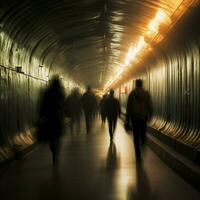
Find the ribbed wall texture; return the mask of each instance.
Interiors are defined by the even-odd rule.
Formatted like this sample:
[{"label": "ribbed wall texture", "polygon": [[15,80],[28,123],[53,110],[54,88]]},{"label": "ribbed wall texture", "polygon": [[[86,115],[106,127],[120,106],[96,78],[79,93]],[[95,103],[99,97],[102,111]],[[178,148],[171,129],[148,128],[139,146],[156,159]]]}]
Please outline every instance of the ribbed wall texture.
[{"label": "ribbed wall texture", "polygon": [[123,105],[126,105],[127,95],[123,92],[125,87],[130,91],[134,84],[134,80],[141,77],[144,81],[144,87],[151,92],[154,109],[154,115],[150,125],[149,131],[155,136],[170,147],[193,161],[200,163],[200,38],[199,21],[200,17],[199,7],[188,12],[179,22],[176,26],[166,37],[162,43],[154,47],[154,52],[138,66],[133,66],[132,79],[121,86],[121,100],[123,101]]},{"label": "ribbed wall texture", "polygon": [[0,65],[0,120],[0,163],[6,159],[10,157],[18,151],[23,149],[32,144],[34,140],[31,129],[36,121],[37,113],[37,105],[38,101],[39,93],[42,87],[45,86],[46,82],[41,80],[38,80],[29,76],[6,68]]},{"label": "ribbed wall texture", "polygon": [[172,55],[165,56],[157,59],[154,64],[150,65],[150,70],[147,75],[149,82],[149,88],[153,98],[155,115],[151,126],[157,129],[168,135],[172,136],[186,144],[191,145],[197,148],[200,148],[200,119],[199,115],[200,109],[200,89],[199,85],[200,81],[200,65],[199,67],[200,59],[199,42],[192,43],[192,44],[180,52],[176,52]]},{"label": "ribbed wall texture", "polygon": [[124,111],[128,95],[123,92],[125,87],[131,89],[135,79],[140,78],[144,79],[144,87],[151,93],[154,110],[154,116],[149,126],[156,130],[154,134],[155,136],[175,150],[192,160],[199,163],[200,159],[200,92],[200,40],[196,38],[195,42],[188,42],[188,44],[179,48],[169,51],[169,49],[163,50],[162,53],[157,53],[151,61],[146,63],[147,67],[143,73],[135,74],[134,79],[133,79],[121,86],[121,100]]}]

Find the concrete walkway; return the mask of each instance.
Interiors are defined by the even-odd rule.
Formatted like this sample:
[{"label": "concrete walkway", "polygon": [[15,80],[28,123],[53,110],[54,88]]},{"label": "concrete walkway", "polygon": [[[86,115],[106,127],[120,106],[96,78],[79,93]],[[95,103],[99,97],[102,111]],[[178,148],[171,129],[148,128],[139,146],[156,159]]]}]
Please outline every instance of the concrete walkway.
[{"label": "concrete walkway", "polygon": [[23,158],[10,165],[0,173],[0,196],[2,200],[12,199],[15,200],[42,200],[46,199],[51,200],[57,200],[61,199],[66,200],[82,199],[101,200],[129,200],[134,199],[146,200],[150,199],[155,200],[200,200],[200,193],[197,191],[163,163],[148,147],[143,160],[143,167],[137,167],[135,160],[133,147],[132,136],[127,134],[124,130],[122,125],[119,121],[113,143],[110,144],[107,126],[102,127],[100,123],[96,122],[90,135],[86,135],[84,125],[81,132],[75,132],[72,134],[67,131],[63,138],[60,156],[60,162],[57,171],[53,169],[51,163],[51,155],[47,145],[40,146]]}]

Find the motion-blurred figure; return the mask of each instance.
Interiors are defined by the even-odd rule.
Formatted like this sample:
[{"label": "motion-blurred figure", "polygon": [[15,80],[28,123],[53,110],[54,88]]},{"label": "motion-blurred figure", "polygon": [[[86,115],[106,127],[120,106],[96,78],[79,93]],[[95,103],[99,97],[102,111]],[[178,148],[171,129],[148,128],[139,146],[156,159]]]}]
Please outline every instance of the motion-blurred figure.
[{"label": "motion-blurred figure", "polygon": [[106,99],[105,104],[105,111],[108,122],[109,128],[110,140],[112,141],[114,133],[116,127],[117,119],[120,115],[121,114],[121,110],[119,101],[114,96],[114,91],[112,88],[110,91],[110,94],[108,98]]},{"label": "motion-blurred figure", "polygon": [[87,90],[83,95],[81,99],[82,103],[83,110],[85,115],[86,125],[86,129],[88,134],[91,130],[91,128],[95,114],[97,110],[97,101],[95,96],[91,90],[91,87],[89,86],[88,85]]},{"label": "motion-blurred figure", "polygon": [[68,111],[69,116],[71,119],[70,126],[71,130],[71,134],[73,132],[75,124],[76,125],[77,125],[79,131],[80,129],[80,123],[82,111],[81,102],[81,96],[78,88],[74,88],[71,93],[71,95],[67,98],[65,103]]},{"label": "motion-blurred figure", "polygon": [[147,121],[151,120],[152,112],[152,105],[151,98],[149,93],[143,89],[143,82],[141,79],[137,79],[136,82],[136,87],[129,95],[127,104],[126,115],[126,123],[128,123],[131,121],[134,139],[135,152],[137,161],[140,162],[141,160],[141,152],[146,140],[146,135]]},{"label": "motion-blurred figure", "polygon": [[104,125],[106,120],[105,103],[107,95],[105,95],[107,94],[103,95],[102,99],[101,99],[99,104],[100,108],[100,112],[102,123],[102,125]]},{"label": "motion-blurred figure", "polygon": [[65,97],[64,90],[58,76],[54,76],[51,81],[47,89],[44,93],[41,103],[39,116],[39,120],[38,137],[39,141],[45,141],[49,143],[49,146],[52,153],[53,160],[53,164],[56,165],[58,162],[58,155],[60,143],[60,137],[62,133],[64,124],[63,121],[64,120],[63,105]]}]

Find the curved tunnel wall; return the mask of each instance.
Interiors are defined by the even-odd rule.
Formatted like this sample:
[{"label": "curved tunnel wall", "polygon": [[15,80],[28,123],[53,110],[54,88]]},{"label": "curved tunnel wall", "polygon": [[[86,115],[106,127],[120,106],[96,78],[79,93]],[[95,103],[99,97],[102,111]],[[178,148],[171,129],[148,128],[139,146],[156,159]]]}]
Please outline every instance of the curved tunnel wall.
[{"label": "curved tunnel wall", "polygon": [[[34,126],[37,119],[38,103],[41,92],[47,85],[49,69],[43,66],[40,66],[40,60],[35,57],[30,60],[31,55],[24,48],[20,49],[19,46],[16,54],[16,49],[11,46],[18,46],[19,44],[10,38],[6,36],[3,32],[0,32],[1,39],[0,48],[0,117],[0,164],[7,160],[19,152],[33,144],[35,142],[34,135]],[[63,80],[63,84],[67,92],[75,86],[80,87],[80,86],[70,79],[68,78]],[[19,72],[16,68],[18,66],[22,67]],[[50,73],[53,75],[53,72]]]},{"label": "curved tunnel wall", "polygon": [[[19,3],[14,2],[10,4],[5,3],[5,9],[3,5],[0,6],[1,13],[0,11],[0,163],[9,158],[17,151],[25,148],[34,143],[34,139],[32,133],[32,129],[35,123],[37,112],[37,105],[41,90],[45,87],[48,80],[54,73],[58,73],[54,68],[55,61],[61,61],[62,59],[58,57],[57,36],[47,25],[47,21],[43,18],[40,17],[42,13],[38,13],[33,10],[29,10],[30,2]],[[74,86],[81,87],[70,79],[66,73],[63,82],[63,83],[67,91]],[[62,69],[59,65],[61,71],[62,73]]]},{"label": "curved tunnel wall", "polygon": [[[28,129],[32,127],[35,116],[36,101],[40,90],[48,79],[48,75],[53,71],[52,67],[56,58],[63,64],[66,61],[59,56],[58,51],[57,35],[48,25],[48,19],[42,18],[40,19],[42,12],[30,12],[29,5],[30,1],[20,5],[17,0],[12,6],[8,4],[8,9],[4,8],[0,14],[0,84],[1,91],[0,108],[1,125],[0,140],[1,140],[0,159],[6,157],[11,148],[15,144],[26,144],[25,135],[28,135]],[[190,75],[196,73],[194,76],[197,84],[198,74],[195,67],[191,68],[189,66],[194,64],[193,62],[199,62],[199,57],[190,64],[191,50],[188,49],[199,49],[199,44],[197,39],[193,44],[188,42],[186,46],[180,51],[174,51],[169,56],[169,51],[165,51],[154,58],[154,64],[148,64],[148,70],[140,76],[144,77],[148,82],[146,84],[155,96],[154,102],[157,107],[155,110],[155,115],[152,126],[164,132],[164,134],[173,135],[173,131],[177,131],[176,137],[182,141],[192,146],[198,146],[197,122],[199,115],[191,111],[198,109],[200,107],[195,107],[199,100],[194,98],[196,92],[199,88],[198,84],[195,85],[196,91],[190,90],[194,81],[189,80]],[[175,108],[179,110],[188,104],[188,109],[183,109],[183,115],[177,114],[177,112],[173,113]],[[174,63],[180,62],[180,59],[185,68],[177,67],[173,67]],[[16,73],[16,66],[22,66],[22,73]],[[120,98],[125,101],[127,95],[125,91]],[[180,76],[176,69],[185,75],[180,79],[176,78]],[[185,132],[184,139],[181,131],[184,127]],[[187,83],[180,81],[186,77]],[[189,132],[191,137],[185,137]],[[170,87],[174,85],[173,89],[169,89],[169,83]],[[47,11],[53,11],[47,7]],[[175,95],[175,91],[179,91],[179,93]],[[71,84],[66,83],[69,88]],[[180,55],[179,59],[175,55]],[[199,23],[195,24],[198,28]],[[28,23],[33,21],[37,23],[30,23]]]},{"label": "curved tunnel wall", "polygon": [[[29,51],[24,48],[20,48],[19,41],[12,39],[5,34],[5,32],[1,31],[0,36],[1,43],[0,44],[0,163],[10,158],[20,151],[24,149],[29,146],[35,142],[34,137],[34,126],[36,122],[37,118],[38,104],[39,98],[42,90],[46,87],[49,76],[53,75],[53,71],[49,71],[50,67],[40,66],[40,59],[31,55],[30,55]],[[63,84],[68,92],[72,87],[76,86],[81,87],[75,83],[75,82],[68,78],[63,80]],[[21,67],[18,72],[17,67]]]},{"label": "curved tunnel wall", "polygon": [[199,64],[200,60],[199,47],[199,42],[192,44],[185,49],[181,52],[177,52],[170,56],[166,56],[157,61],[153,64],[154,68],[150,70],[147,74],[147,78],[149,81],[149,89],[152,95],[153,100],[154,104],[154,118],[151,125],[155,128],[184,142],[188,144],[193,146],[198,147],[200,139],[199,126],[199,110],[200,112],[199,101],[200,96],[199,93],[200,73]]},{"label": "curved tunnel wall", "polygon": [[[49,70],[41,60],[34,55],[35,51],[39,44],[31,43],[30,38],[23,36],[24,40],[23,41],[19,39],[20,31],[17,27],[18,18],[13,19],[11,16],[12,12],[10,12],[9,15],[5,15],[4,26],[0,28],[0,163],[8,159],[20,151],[34,143],[33,133],[32,129],[36,121],[38,98],[42,88],[45,86],[48,79]],[[20,69],[16,70],[18,66]]]},{"label": "curved tunnel wall", "polygon": [[32,129],[34,124],[36,120],[37,112],[37,105],[38,101],[39,93],[42,87],[46,85],[45,81],[35,79],[22,73],[18,73],[15,71],[6,68],[0,65],[0,118],[0,154],[0,162],[5,160],[12,156],[16,151],[21,150],[31,145],[34,141]]},{"label": "curved tunnel wall", "polygon": [[180,52],[175,52],[171,55],[165,55],[156,59],[154,64],[149,66],[150,70],[145,74],[148,81],[148,87],[152,95],[154,106],[154,117],[152,121],[151,126],[163,134],[169,137],[162,137],[162,135],[158,136],[171,146],[176,150],[185,154],[189,158],[195,161],[199,160],[200,136],[200,128],[199,123],[200,119],[199,115],[200,109],[199,103],[200,97],[199,93],[200,89],[199,85],[200,81],[200,70],[199,65],[200,59],[199,42],[197,39],[196,43],[192,43]]},{"label": "curved tunnel wall", "polygon": [[178,152],[195,162],[200,163],[200,113],[200,40],[198,26],[199,13],[184,19],[162,44],[155,49],[154,55],[143,63],[145,67],[142,72],[135,72],[133,78],[129,82],[125,83],[121,86],[121,99],[125,107],[128,94],[124,94],[125,87],[131,90],[136,78],[142,78],[144,81],[144,87],[151,92],[154,108],[154,115],[150,125],[155,131],[149,131],[155,136],[163,142]]},{"label": "curved tunnel wall", "polygon": [[10,158],[18,152],[24,149],[34,143],[33,131],[33,127],[36,121],[38,98],[42,88],[46,85],[47,80],[48,82],[49,69],[47,64],[45,64],[45,57],[40,53],[40,58],[38,53],[41,45],[42,45],[42,41],[37,41],[37,33],[34,37],[36,38],[33,43],[30,35],[31,31],[27,31],[27,34],[23,35],[21,26],[19,26],[20,21],[20,17],[17,17],[14,9],[1,16],[0,39],[0,163]]},{"label": "curved tunnel wall", "polygon": [[153,128],[160,132],[156,136],[176,150],[184,154],[193,161],[199,161],[200,137],[200,85],[200,45],[199,40],[192,43],[184,49],[180,51],[171,52],[169,55],[165,53],[157,55],[148,67],[146,72],[135,75],[134,79],[121,86],[121,99],[123,108],[125,111],[126,102],[128,94],[125,93],[125,88],[131,89],[135,79],[141,77],[144,81],[145,88],[151,92],[154,110],[154,115],[150,125]]}]

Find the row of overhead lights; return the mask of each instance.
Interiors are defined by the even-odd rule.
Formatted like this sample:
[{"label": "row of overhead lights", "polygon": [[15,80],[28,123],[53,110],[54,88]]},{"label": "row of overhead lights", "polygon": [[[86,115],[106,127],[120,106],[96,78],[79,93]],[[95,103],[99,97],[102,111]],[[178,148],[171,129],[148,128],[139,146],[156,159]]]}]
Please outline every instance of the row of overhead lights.
[{"label": "row of overhead lights", "polygon": [[163,32],[167,32],[167,28],[168,30],[182,15],[189,7],[197,2],[197,0],[193,0],[187,1],[189,0],[183,0],[179,6],[178,6],[174,12],[176,12],[176,20],[172,19],[174,20],[172,22],[171,16],[167,15],[165,11],[161,9],[158,10],[155,16],[150,22],[148,25],[148,28],[144,36],[141,36],[136,44],[131,44],[126,57],[124,61],[125,62],[120,65],[120,70],[118,71],[116,75],[109,80],[104,87],[103,92],[107,91],[121,76],[125,70],[126,69],[128,69],[136,58],[137,57],[144,53],[152,50],[152,46],[151,43],[154,42],[159,42],[164,38],[163,33]]},{"label": "row of overhead lights", "polygon": [[164,20],[166,15],[163,10],[159,10],[156,15],[154,19],[149,23],[148,27],[148,31],[147,31],[145,36],[141,36],[136,44],[131,44],[131,46],[128,51],[127,55],[123,64],[121,64],[120,69],[116,75],[115,77],[108,81],[104,88],[104,90],[106,90],[117,80],[127,67],[131,66],[130,65],[139,53],[142,50],[148,47],[150,47],[150,44],[147,43],[146,38],[148,38],[153,37],[150,35],[154,35],[158,30],[160,25]]}]

